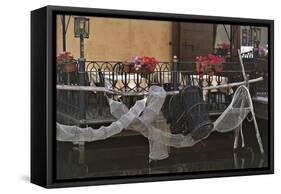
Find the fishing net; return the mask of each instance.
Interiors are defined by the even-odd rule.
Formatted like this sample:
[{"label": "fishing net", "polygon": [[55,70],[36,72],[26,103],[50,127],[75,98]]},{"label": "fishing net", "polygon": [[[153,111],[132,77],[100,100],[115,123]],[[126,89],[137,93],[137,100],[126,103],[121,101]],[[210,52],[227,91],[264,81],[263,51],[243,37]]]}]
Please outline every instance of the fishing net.
[{"label": "fishing net", "polygon": [[209,116],[206,103],[203,100],[202,93],[201,89],[197,86],[188,86],[180,90],[179,94],[168,96],[167,97],[164,104],[162,109],[167,119],[168,123],[170,123],[170,129],[173,134],[177,134],[181,133],[184,135],[191,134],[193,138],[197,139],[201,139],[208,134],[213,127],[213,124],[210,119]]},{"label": "fishing net", "polygon": [[[183,147],[190,147],[203,139],[207,138],[213,131],[224,132],[228,132],[241,127],[243,121],[250,111],[254,114],[250,93],[245,86],[241,86],[236,90],[231,103],[228,107],[219,117],[215,122],[207,127],[203,127],[200,131],[203,135],[194,137],[194,133],[182,134],[183,133],[175,134],[171,133],[170,124],[169,124],[161,111],[161,109],[165,101],[166,93],[162,87],[154,86],[150,86],[149,93],[147,99],[137,101],[133,107],[129,109],[121,102],[118,102],[110,99],[109,102],[112,115],[118,120],[107,127],[102,127],[98,129],[94,129],[90,127],[84,128],[80,128],[76,126],[68,126],[57,123],[57,140],[62,141],[70,141],[74,142],[81,141],[93,141],[105,139],[120,132],[125,129],[139,132],[149,140],[149,144],[150,152],[149,156],[151,160],[161,160],[169,156],[169,146],[180,148]],[[256,127],[257,138],[262,152],[262,146],[258,130]],[[199,111],[200,107],[199,105],[197,111]]]},{"label": "fishing net", "polygon": [[249,113],[253,107],[252,108],[251,98],[250,94],[248,90],[245,86],[240,86],[236,91],[233,97],[233,99],[231,103],[227,108],[214,123],[214,128],[216,131],[223,132],[227,132],[231,131],[241,125],[243,121]]},{"label": "fishing net", "polygon": [[128,127],[133,120],[139,116],[145,107],[145,103],[146,99],[138,100],[133,107],[129,110],[123,103],[109,99],[109,103],[112,115],[119,118],[117,121],[113,122],[108,126],[103,126],[98,129],[94,129],[91,127],[87,127],[83,128],[76,126],[72,126],[64,125],[56,123],[57,131],[56,137],[58,141],[79,142],[88,142],[100,140],[108,138],[116,134],[120,133],[123,129]]}]

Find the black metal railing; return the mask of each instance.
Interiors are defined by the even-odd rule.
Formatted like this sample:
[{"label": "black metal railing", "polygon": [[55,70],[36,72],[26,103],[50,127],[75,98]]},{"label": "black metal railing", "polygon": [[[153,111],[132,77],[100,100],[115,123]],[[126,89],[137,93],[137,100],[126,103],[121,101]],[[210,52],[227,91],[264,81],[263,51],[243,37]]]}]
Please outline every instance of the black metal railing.
[{"label": "black metal railing", "polygon": [[[187,70],[181,71],[176,67],[187,66],[194,66],[194,62],[179,62],[175,61],[169,62],[160,62],[156,65],[154,73],[132,73],[124,71],[124,62],[118,61],[85,61],[85,71],[81,70],[78,65],[82,63],[77,62],[77,71],[71,72],[66,72],[61,68],[57,68],[57,85],[81,85],[81,74],[85,78],[83,85],[89,86],[104,87],[112,91],[116,91],[115,97],[123,101],[129,106],[133,105],[136,99],[140,98],[137,93],[148,91],[150,86],[155,85],[161,86],[167,91],[172,91],[179,90],[188,85],[197,85],[202,88],[202,87],[225,84],[234,82],[243,81],[241,70],[232,70],[226,69],[222,72],[212,76],[206,75],[199,77],[196,71],[191,71]],[[80,124],[100,122],[109,122],[114,119],[110,114],[105,94],[101,92],[84,92],[84,99],[81,99],[81,91],[73,91],[57,90],[57,109],[58,119],[65,123]],[[211,114],[218,114],[222,112],[231,101],[234,92],[232,88],[203,90],[203,98],[207,105],[208,109]],[[252,78],[259,77],[258,73],[252,69],[245,71]],[[85,114],[81,114],[80,104],[81,100],[85,101]],[[224,66],[240,66],[239,61],[235,62],[227,62]],[[123,92],[130,95],[122,95]],[[253,63],[249,61],[249,66]],[[248,62],[244,63],[246,67]]]}]

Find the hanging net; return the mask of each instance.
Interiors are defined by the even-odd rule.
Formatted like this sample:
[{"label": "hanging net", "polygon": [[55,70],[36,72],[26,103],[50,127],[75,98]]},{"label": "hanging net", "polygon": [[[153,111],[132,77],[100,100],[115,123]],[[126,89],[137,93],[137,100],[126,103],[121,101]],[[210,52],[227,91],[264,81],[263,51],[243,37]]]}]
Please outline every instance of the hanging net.
[{"label": "hanging net", "polygon": [[[197,125],[200,129],[200,134],[194,136],[193,129],[188,129],[189,133],[185,134],[180,133],[176,134],[171,132],[171,127],[161,110],[166,98],[166,91],[161,87],[155,86],[151,86],[147,98],[137,101],[133,107],[129,109],[121,102],[119,102],[109,99],[111,114],[118,120],[106,127],[103,126],[98,129],[94,129],[90,127],[82,128],[75,126],[68,126],[57,123],[57,141],[86,142],[95,141],[105,139],[119,133],[125,129],[139,132],[149,140],[150,153],[148,157],[152,160],[161,160],[169,156],[169,146],[180,148],[183,147],[191,147],[203,139],[207,138],[213,131],[224,132],[229,132],[239,127],[250,111],[253,113],[253,107],[250,94],[248,90],[245,86],[238,87],[234,95],[231,103],[223,113],[218,118],[214,123],[210,123],[205,114],[205,121],[201,120],[204,125]],[[200,102],[198,107],[190,111],[195,112],[206,111]],[[186,131],[186,128],[182,129],[176,128],[180,131]]]},{"label": "hanging net", "polygon": [[246,116],[248,115],[252,108],[253,108],[250,94],[248,89],[244,86],[240,86],[236,91],[233,97],[233,99],[231,103],[227,108],[214,123],[214,128],[216,131],[223,132],[227,132],[231,131],[241,125]]},{"label": "hanging net", "polygon": [[57,133],[56,138],[58,141],[79,142],[88,142],[100,140],[108,138],[116,134],[120,133],[123,129],[128,127],[133,120],[139,116],[145,107],[145,103],[146,99],[136,101],[135,105],[129,110],[123,103],[109,99],[110,111],[111,109],[111,114],[119,119],[108,126],[103,126],[98,129],[94,129],[91,127],[82,128],[77,126],[73,126],[63,125],[58,123],[56,124],[57,128]]}]

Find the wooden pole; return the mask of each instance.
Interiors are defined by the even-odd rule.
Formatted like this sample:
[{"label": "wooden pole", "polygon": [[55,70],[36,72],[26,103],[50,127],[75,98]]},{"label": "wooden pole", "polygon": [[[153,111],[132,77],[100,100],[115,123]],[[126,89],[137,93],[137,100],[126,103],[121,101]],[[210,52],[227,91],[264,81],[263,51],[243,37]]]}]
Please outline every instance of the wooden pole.
[{"label": "wooden pole", "polygon": [[[234,87],[242,85],[244,85],[248,82],[244,81],[241,81],[243,82],[238,82],[234,83],[226,84],[214,86],[203,87],[202,89],[205,90],[216,89],[230,87]],[[259,77],[259,78],[249,80],[248,83],[253,83],[261,81],[263,81],[263,77]]]},{"label": "wooden pole", "polygon": [[[58,85],[56,86],[57,90],[64,90],[81,91],[98,92],[102,92],[110,94],[122,95],[125,96],[139,96],[146,95],[149,93],[147,92],[123,92],[112,90],[110,90],[104,87],[88,86],[83,86],[65,85]],[[201,89],[206,90],[215,89],[231,87],[236,87],[241,85],[245,85],[246,83],[244,80],[243,82],[239,82],[221,85],[204,87]],[[263,77],[259,77],[259,78],[249,80],[248,83],[253,83],[258,82],[263,80]],[[177,94],[180,92],[178,91],[167,91],[166,94],[168,95],[172,95]]]}]

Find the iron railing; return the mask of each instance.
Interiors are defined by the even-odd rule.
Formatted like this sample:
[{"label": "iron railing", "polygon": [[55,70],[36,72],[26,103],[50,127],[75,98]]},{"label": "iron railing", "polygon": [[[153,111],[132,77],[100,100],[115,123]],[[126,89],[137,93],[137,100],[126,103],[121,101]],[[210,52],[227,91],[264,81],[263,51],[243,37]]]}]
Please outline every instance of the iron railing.
[{"label": "iron railing", "polygon": [[[195,70],[195,62],[179,62],[175,61],[169,62],[160,62],[156,65],[154,73],[131,73],[124,71],[124,62],[118,61],[85,61],[83,65],[85,65],[85,72],[78,67],[81,62],[77,62],[77,71],[73,72],[64,72],[62,68],[57,67],[57,85],[81,85],[103,87],[116,92],[116,95],[110,94],[113,97],[120,99],[129,106],[133,105],[135,101],[142,97],[136,94],[143,92],[147,92],[150,86],[155,85],[161,86],[167,91],[173,91],[178,90],[188,85],[197,85],[201,87],[224,84],[234,82],[243,81],[241,70],[226,70],[213,76],[207,75],[199,77],[196,72],[187,70],[181,71],[176,67],[188,66]],[[102,92],[89,92],[57,90],[57,121],[69,124],[78,124],[109,123],[114,120],[110,113],[108,103],[106,99],[106,94]],[[231,102],[233,91],[232,87],[223,89],[203,90],[203,96],[204,100],[207,104],[208,110],[210,114],[220,114],[227,106]],[[246,68],[246,72],[252,78],[258,77],[259,73],[253,68]],[[231,66],[235,67],[240,66],[239,62],[227,62],[225,66]],[[245,67],[253,65],[251,61],[245,61]],[[250,91],[257,92],[256,88],[254,84]],[[81,111],[81,102],[83,101],[85,109]],[[85,79],[81,83],[81,76]],[[121,95],[125,93],[130,95]],[[267,88],[266,84],[263,88]]]}]

